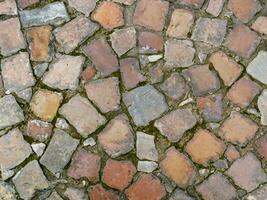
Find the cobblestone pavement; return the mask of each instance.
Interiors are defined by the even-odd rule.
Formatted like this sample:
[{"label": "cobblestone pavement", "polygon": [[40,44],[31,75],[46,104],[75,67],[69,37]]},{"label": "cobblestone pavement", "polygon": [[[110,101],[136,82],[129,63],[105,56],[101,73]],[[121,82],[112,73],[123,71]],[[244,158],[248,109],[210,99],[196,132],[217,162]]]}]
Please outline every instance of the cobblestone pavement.
[{"label": "cobblestone pavement", "polygon": [[61,0],[0,0],[0,200],[156,200],[267,200],[267,35],[267,0]]}]

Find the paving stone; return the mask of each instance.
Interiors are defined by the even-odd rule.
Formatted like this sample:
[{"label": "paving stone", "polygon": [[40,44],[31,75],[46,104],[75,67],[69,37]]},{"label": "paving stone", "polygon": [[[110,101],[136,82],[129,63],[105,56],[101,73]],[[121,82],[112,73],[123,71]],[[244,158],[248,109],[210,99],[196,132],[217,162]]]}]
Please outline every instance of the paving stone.
[{"label": "paving stone", "polygon": [[166,34],[170,37],[183,38],[187,38],[188,33],[190,32],[190,28],[191,28],[194,22],[194,15],[191,11],[183,9],[175,9],[172,14],[169,26],[168,27]]},{"label": "paving stone", "polygon": [[138,37],[139,51],[141,53],[156,53],[162,51],[163,47],[163,38],[161,34],[153,32],[145,31],[141,31],[143,32],[140,32]]},{"label": "paving stone", "polygon": [[13,168],[17,166],[22,163],[25,159],[29,157],[32,152],[30,145],[23,139],[23,136],[19,129],[15,128],[8,132],[7,134],[0,137],[0,154],[1,166],[1,170],[8,170]]},{"label": "paving stone", "polygon": [[154,139],[155,137],[151,135],[143,133],[144,132],[137,132],[136,137],[137,137],[136,142],[136,147],[137,157],[142,160],[143,159],[155,161],[159,160],[158,159],[158,152],[155,145]]},{"label": "paving stone", "polygon": [[266,104],[267,100],[267,90],[263,90],[263,91],[259,97],[258,98],[258,106],[261,116],[261,124],[266,125],[267,125],[267,102]]},{"label": "paving stone", "polygon": [[106,163],[106,164],[103,170],[102,181],[110,187],[113,188],[117,189],[122,191],[123,190],[130,184],[136,172],[136,169],[134,165],[129,161],[118,161],[109,159]]},{"label": "paving stone", "polygon": [[227,25],[227,21],[225,20],[217,19],[203,18],[199,18],[197,21],[193,31],[192,36],[191,38],[196,41],[204,42],[210,44],[214,46],[220,46],[222,43],[224,39],[226,32]]},{"label": "paving stone", "polygon": [[28,42],[29,43],[29,47],[31,51],[31,60],[34,61],[40,62],[49,61],[50,59],[51,50],[49,46],[50,42],[52,27],[48,25],[48,26],[33,27],[33,28],[28,29],[26,33]]},{"label": "paving stone", "polygon": [[228,86],[232,85],[241,74],[243,69],[243,68],[240,64],[236,63],[233,59],[229,58],[224,52],[220,51],[214,53],[210,56],[209,60],[213,65],[213,66],[218,73],[224,82],[225,85]]},{"label": "paving stone", "polygon": [[17,54],[1,60],[1,67],[3,80],[5,89],[10,92],[17,92],[25,89],[34,85],[35,83],[35,79],[33,75],[29,59],[29,57],[28,53],[22,52],[21,52]]},{"label": "paving stone", "polygon": [[225,145],[224,142],[219,139],[212,133],[207,130],[203,129],[199,129],[195,134],[193,138],[187,143],[186,147],[186,151],[191,157],[193,161],[199,164],[206,166],[208,166],[209,162],[217,160],[223,153],[225,149]]},{"label": "paving stone", "polygon": [[203,4],[205,0],[179,0],[179,3],[185,5],[193,6],[197,8],[200,8]]},{"label": "paving stone", "polygon": [[218,78],[215,72],[210,70],[208,65],[197,65],[192,67],[191,67],[188,69],[183,71],[182,74],[189,83],[195,96],[201,96],[208,93],[212,93],[219,89],[220,87],[220,83]]},{"label": "paving stone", "polygon": [[238,199],[238,195],[236,190],[231,184],[225,176],[219,172],[215,172],[217,173],[212,174],[209,178],[202,183],[196,188],[197,192],[199,192],[205,200],[211,200],[215,199],[218,200],[227,200]]},{"label": "paving stone", "polygon": [[20,22],[18,18],[12,18],[2,21],[0,21],[0,53],[4,56],[9,56],[17,52],[22,49],[25,49],[27,45],[22,33],[21,30]]},{"label": "paving stone", "polygon": [[225,2],[225,0],[209,0],[209,3],[206,9],[206,12],[214,16],[214,17],[218,17],[222,10]]},{"label": "paving stone", "polygon": [[256,57],[251,61],[246,69],[248,74],[252,76],[254,78],[267,85],[267,77],[265,75],[267,72],[267,64],[266,66],[265,62],[267,58],[267,52],[265,51],[260,51]]},{"label": "paving stone", "polygon": [[261,167],[261,163],[253,153],[249,152],[244,156],[235,161],[231,166],[226,172],[227,175],[231,177],[238,186],[248,191],[249,192],[257,188],[261,183],[266,182],[267,178],[267,176],[264,171]]},{"label": "paving stone", "polygon": [[49,65],[49,69],[44,75],[42,79],[43,83],[50,87],[57,89],[64,90],[68,89],[71,90],[76,90],[78,87],[79,82],[79,78],[85,58],[83,56],[79,56],[61,55],[61,56],[53,60],[51,64]]},{"label": "paving stone", "polygon": [[228,36],[226,38],[225,45],[228,49],[232,51],[239,56],[245,59],[247,59],[251,57],[251,56],[255,51],[259,44],[261,39],[257,34],[257,33],[249,29],[247,26],[239,24],[239,25],[234,26],[233,30],[229,32]]},{"label": "paving stone", "polygon": [[42,77],[45,72],[48,68],[48,63],[43,63],[35,65],[33,69],[34,71],[35,76],[39,78]]},{"label": "paving stone", "polygon": [[137,170],[142,172],[149,173],[153,172],[158,166],[158,164],[156,162],[152,161],[138,161]]},{"label": "paving stone", "polygon": [[16,99],[11,95],[7,95],[0,98],[0,129],[2,129],[19,123],[23,121],[24,121],[24,116],[23,111],[16,101]]},{"label": "paving stone", "polygon": [[194,198],[190,196],[185,192],[182,190],[178,188],[176,189],[175,190],[168,200],[194,200]]},{"label": "paving stone", "polygon": [[69,168],[68,167],[67,175],[75,179],[79,179],[85,177],[91,182],[95,182],[99,180],[99,174],[101,162],[101,158],[99,155],[89,152],[84,149],[81,149],[75,153],[72,159],[72,161]]},{"label": "paving stone", "polygon": [[93,66],[89,66],[85,68],[81,74],[82,77],[84,81],[87,81],[85,82],[92,80],[96,73],[96,71],[94,67]]},{"label": "paving stone", "polygon": [[31,146],[33,150],[36,154],[38,157],[42,156],[42,154],[43,154],[46,147],[46,144],[42,143],[35,143],[31,144]]},{"label": "paving stone", "polygon": [[191,41],[187,40],[182,40],[170,39],[165,42],[165,49],[164,60],[166,61],[165,66],[169,68],[180,68],[187,67],[193,64],[194,54],[195,56],[195,50]]},{"label": "paving stone", "polygon": [[32,160],[34,161],[29,162],[26,166],[21,169],[12,180],[14,182],[16,189],[18,192],[21,198],[26,200],[31,199],[34,195],[36,191],[41,190],[47,189],[49,187],[49,183],[44,175],[42,170],[37,160]]},{"label": "paving stone", "polygon": [[228,146],[225,152],[225,155],[227,159],[231,162],[239,158],[240,157],[240,153],[238,151],[235,147],[236,146],[231,145],[229,146]]},{"label": "paving stone", "polygon": [[63,131],[55,128],[53,136],[44,154],[41,158],[40,163],[44,166],[51,172],[55,175],[62,172],[63,168],[67,165],[70,160],[73,153],[77,147],[79,143],[79,140],[73,138]]},{"label": "paving stone", "polygon": [[128,199],[135,200],[161,200],[166,194],[166,192],[164,187],[161,183],[159,179],[155,176],[151,174],[141,174],[141,175],[125,192]]},{"label": "paving stone", "polygon": [[95,0],[68,0],[69,6],[82,13],[87,17],[88,17],[90,13],[94,10],[96,6],[96,2],[98,1]]},{"label": "paving stone", "polygon": [[252,25],[251,28],[256,31],[263,34],[267,34],[267,17],[263,16],[259,16],[256,20]]},{"label": "paving stone", "polygon": [[84,41],[95,33],[99,28],[99,26],[95,23],[91,22],[88,18],[82,16],[78,16],[62,26],[54,30],[54,34],[57,42],[58,42],[60,48],[67,54],[71,53],[76,47]]},{"label": "paving stone", "polygon": [[69,129],[70,127],[68,123],[65,119],[59,118],[57,118],[56,122],[55,127],[60,129],[65,130]]},{"label": "paving stone", "polygon": [[60,108],[59,113],[65,117],[68,121],[69,123],[73,125],[81,136],[86,137],[90,134],[94,132],[97,128],[106,123],[106,118],[99,113],[98,112],[94,107],[86,98],[82,97],[78,94],[70,99],[69,101]]},{"label": "paving stone", "polygon": [[46,141],[52,134],[52,128],[53,128],[52,124],[39,120],[29,120],[27,126],[27,130],[25,134],[26,135],[34,139],[35,140],[42,142]]},{"label": "paving stone", "polygon": [[16,2],[15,0],[5,0],[1,2],[0,3],[0,15],[17,15],[17,11]]},{"label": "paving stone", "polygon": [[50,24],[51,25],[60,25],[65,22],[69,21],[69,17],[67,11],[63,2],[56,2],[45,5],[44,7],[32,9],[33,10],[23,10],[19,12],[21,21],[22,27],[28,27],[46,25]]},{"label": "paving stone", "polygon": [[118,4],[115,3],[110,1],[105,1],[101,2],[92,14],[92,18],[93,20],[98,22],[99,23],[106,29],[111,30],[117,27],[124,25],[123,11],[123,7]]},{"label": "paving stone", "polygon": [[98,140],[101,146],[107,154],[113,158],[123,155],[131,151],[134,147],[134,138],[133,131],[126,116],[126,115],[123,114],[118,116],[111,120],[107,126],[105,127],[103,131],[98,134]]},{"label": "paving stone", "polygon": [[165,24],[165,19],[168,12],[169,6],[169,2],[161,0],[138,0],[136,8],[134,14],[133,18],[134,24],[146,27],[146,28],[151,29],[157,31],[161,31],[163,28]]},{"label": "paving stone", "polygon": [[32,88],[27,88],[21,91],[17,92],[16,91],[16,95],[20,98],[24,100],[29,103],[31,101],[32,95]]},{"label": "paving stone", "polygon": [[195,177],[195,169],[192,162],[185,155],[181,153],[173,147],[171,147],[166,151],[166,155],[164,159],[161,161],[160,166],[161,169],[163,174],[165,175],[177,184],[180,188],[185,188],[192,183]]},{"label": "paving stone", "polygon": [[194,127],[197,121],[191,110],[192,109],[180,109],[174,110],[169,113],[165,115],[161,118],[155,121],[154,125],[158,130],[159,128],[160,133],[168,138],[168,140],[172,142],[176,142],[180,140],[185,132],[190,129]]},{"label": "paving stone", "polygon": [[228,92],[226,96],[233,104],[238,106],[242,108],[249,106],[249,105],[255,97],[257,95],[260,93],[261,88],[257,83],[252,81],[246,74],[245,76],[244,76],[236,82],[233,85]]},{"label": "paving stone", "polygon": [[59,93],[54,92],[44,89],[39,89],[33,96],[30,106],[32,111],[35,115],[43,120],[51,122],[54,118],[63,99],[62,95]]},{"label": "paving stone", "polygon": [[184,79],[179,73],[172,73],[170,77],[165,80],[160,86],[161,90],[163,91],[165,95],[174,100],[180,101],[181,100],[182,100],[189,91],[189,88]]},{"label": "paving stone", "polygon": [[106,190],[101,184],[96,184],[98,185],[92,186],[90,187],[88,191],[89,196],[90,200],[119,200],[119,196],[117,194],[110,190]]},{"label": "paving stone", "polygon": [[98,39],[95,39],[83,47],[82,49],[85,55],[89,57],[92,61],[97,70],[104,76],[107,76],[114,72],[118,70],[119,68],[118,60],[113,51],[107,42],[105,38],[102,37]]},{"label": "paving stone", "polygon": [[221,94],[214,94],[216,95],[211,95],[203,97],[198,97],[197,100],[197,106],[206,122],[218,122],[222,120],[224,111],[223,102],[223,95]]},{"label": "paving stone", "polygon": [[87,138],[85,141],[84,139],[83,146],[95,146],[96,144],[96,142],[94,138],[90,137],[91,138]]},{"label": "paving stone", "polygon": [[15,200],[17,199],[16,196],[14,188],[9,184],[3,181],[0,181],[0,198],[4,200]]},{"label": "paving stone", "polygon": [[244,197],[244,200],[254,200],[252,199],[259,200],[265,200],[267,195],[267,186],[266,184],[262,186],[257,189]]},{"label": "paving stone", "polygon": [[58,194],[58,193],[54,191],[47,199],[48,200],[63,200]]},{"label": "paving stone", "polygon": [[100,79],[90,82],[85,85],[87,96],[101,111],[105,113],[111,111],[115,111],[119,109],[120,107],[120,97],[121,99],[119,87],[119,82],[118,78],[114,77],[110,77],[112,78]]},{"label": "paving stone", "polygon": [[68,187],[64,193],[65,196],[69,198],[69,200],[88,200],[88,196],[83,189],[76,188],[72,187]]},{"label": "paving stone", "polygon": [[163,61],[160,61],[158,62],[150,68],[148,74],[149,78],[148,79],[151,84],[159,83],[159,82],[163,81],[164,74],[163,69],[164,64]]},{"label": "paving stone", "polygon": [[228,4],[228,8],[233,12],[235,16],[243,22],[246,23],[250,21],[254,16],[256,13],[260,11],[262,7],[261,6],[260,2],[257,0],[229,0]]},{"label": "paving stone", "polygon": [[142,74],[140,70],[139,63],[137,59],[135,58],[125,58],[120,60],[120,69],[122,81],[124,85],[127,90],[131,89],[135,87],[140,83],[146,80],[146,79]]},{"label": "paving stone", "polygon": [[255,144],[256,144],[255,147],[258,153],[262,156],[263,156],[266,161],[267,159],[267,135],[266,133],[258,139],[257,140]]},{"label": "paving stone", "polygon": [[23,9],[30,6],[39,2],[41,0],[18,0],[17,3],[18,1],[18,6]]},{"label": "paving stone", "polygon": [[143,126],[147,125],[153,120],[161,116],[164,112],[168,110],[168,107],[165,101],[165,99],[163,95],[156,90],[153,86],[149,85],[145,85],[134,89],[129,92],[124,93],[123,98],[123,100],[128,109],[129,112],[133,119],[134,123],[138,126]]}]

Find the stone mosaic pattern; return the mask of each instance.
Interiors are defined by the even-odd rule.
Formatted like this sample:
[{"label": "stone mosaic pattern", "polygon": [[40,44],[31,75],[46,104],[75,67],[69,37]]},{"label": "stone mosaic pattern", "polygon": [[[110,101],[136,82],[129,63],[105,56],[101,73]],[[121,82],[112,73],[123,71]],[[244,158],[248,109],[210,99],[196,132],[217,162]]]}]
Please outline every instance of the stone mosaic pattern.
[{"label": "stone mosaic pattern", "polygon": [[0,0],[0,200],[267,200],[267,0],[46,0]]}]

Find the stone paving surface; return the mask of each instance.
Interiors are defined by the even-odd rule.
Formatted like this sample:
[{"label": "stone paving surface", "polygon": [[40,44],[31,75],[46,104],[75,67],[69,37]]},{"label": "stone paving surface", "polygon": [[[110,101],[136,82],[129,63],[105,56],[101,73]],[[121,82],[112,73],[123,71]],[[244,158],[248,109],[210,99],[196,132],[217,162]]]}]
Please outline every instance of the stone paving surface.
[{"label": "stone paving surface", "polygon": [[0,0],[0,200],[267,200],[267,0]]}]

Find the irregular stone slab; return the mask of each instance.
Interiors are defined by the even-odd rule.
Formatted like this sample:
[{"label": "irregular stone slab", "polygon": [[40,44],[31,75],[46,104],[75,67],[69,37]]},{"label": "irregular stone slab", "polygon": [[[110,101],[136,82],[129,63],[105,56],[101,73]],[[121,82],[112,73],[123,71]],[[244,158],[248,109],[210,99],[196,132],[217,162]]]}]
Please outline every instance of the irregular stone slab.
[{"label": "irregular stone slab", "polygon": [[142,160],[142,159],[156,161],[158,160],[158,152],[155,145],[154,138],[156,138],[152,135],[146,134],[142,132],[137,132],[136,147],[137,157]]},{"label": "irregular stone slab", "polygon": [[257,104],[261,114],[261,124],[266,125],[267,125],[267,90],[263,90],[263,91],[259,97],[258,100]]},{"label": "irregular stone slab", "polygon": [[182,40],[170,39],[165,42],[165,49],[164,60],[166,61],[165,66],[169,68],[174,68],[187,67],[193,64],[194,54],[195,56],[195,50],[191,41],[187,40]]},{"label": "irregular stone slab", "polygon": [[39,77],[38,78],[42,77],[45,72],[46,71],[48,67],[48,63],[40,63],[42,64],[38,64],[34,66],[34,72],[35,76]]},{"label": "irregular stone slab", "polygon": [[179,0],[179,3],[183,5],[194,6],[192,7],[200,8],[203,4],[205,0]]},{"label": "irregular stone slab", "polygon": [[17,52],[22,49],[25,49],[27,46],[26,42],[23,36],[23,34],[21,30],[20,22],[18,18],[12,18],[2,21],[0,21],[0,53],[4,56],[9,56]]},{"label": "irregular stone slab", "polygon": [[208,179],[203,182],[196,188],[197,192],[199,192],[205,200],[215,200],[213,199],[220,200],[227,200],[238,199],[238,195],[236,190],[235,189],[228,180],[222,173],[218,172],[213,174],[208,178]]},{"label": "irregular stone slab", "polygon": [[49,66],[49,71],[45,73],[42,79],[43,83],[53,88],[63,90],[69,89],[72,90],[76,90],[78,86],[79,82],[79,78],[82,68],[83,62],[84,64],[85,58],[82,56],[76,56],[62,55],[54,60]]},{"label": "irregular stone slab", "polygon": [[24,100],[29,103],[31,101],[32,95],[32,88],[28,88],[21,91],[17,92],[16,91],[16,95],[20,98]]},{"label": "irregular stone slab", "polygon": [[105,113],[118,110],[120,107],[120,100],[121,98],[119,86],[119,79],[116,77],[109,77],[111,78],[104,79],[100,79],[93,81],[88,82],[85,86],[87,97],[104,113]]},{"label": "irregular stone slab", "polygon": [[95,23],[91,22],[88,18],[82,16],[78,16],[69,22],[58,28],[54,30],[54,34],[57,42],[58,42],[60,48],[67,54],[68,54],[74,50],[75,48],[89,37],[93,35],[99,28],[99,26]]},{"label": "irregular stone slab", "polygon": [[77,147],[79,143],[79,140],[73,138],[63,131],[58,129],[55,129],[53,136],[44,154],[40,159],[40,163],[44,166],[51,172],[55,175],[57,175],[62,172],[63,168],[67,165],[70,160],[73,153]]},{"label": "irregular stone slab", "polygon": [[267,196],[267,184],[266,184],[262,186],[257,189],[244,197],[244,200],[254,200],[252,199],[259,200],[265,200]]},{"label": "irregular stone slab", "polygon": [[69,6],[82,13],[83,13],[87,18],[92,11],[93,11],[96,6],[96,0],[68,0]]},{"label": "irregular stone slab", "polygon": [[236,148],[235,146],[231,145],[229,146],[228,146],[225,152],[225,157],[231,162],[239,158],[240,157],[240,153],[239,152]]},{"label": "irregular stone slab", "polygon": [[72,187],[68,187],[64,193],[65,196],[70,200],[88,200],[88,196],[85,191],[86,190],[78,188]]},{"label": "irregular stone slab", "polygon": [[18,6],[23,9],[37,3],[41,1],[39,0],[18,0],[17,3],[18,1]]},{"label": "irregular stone slab", "polygon": [[123,98],[123,100],[128,109],[129,112],[133,119],[134,123],[138,126],[144,126],[149,124],[149,122],[161,116],[164,112],[168,110],[168,107],[165,101],[165,99],[163,95],[156,90],[153,86],[149,85],[145,85],[137,88],[128,92],[124,93]]},{"label": "irregular stone slab", "polygon": [[24,28],[28,27],[46,25],[50,24],[51,25],[59,25],[67,21],[69,21],[69,17],[67,11],[63,2],[55,2],[47,5],[41,8],[37,8],[30,10],[23,10],[19,12],[22,25]]},{"label": "irregular stone slab", "polygon": [[263,16],[259,16],[256,20],[252,25],[251,28],[256,31],[263,34],[267,34],[267,17]]},{"label": "irregular stone slab", "polygon": [[37,160],[32,160],[34,161],[29,162],[26,166],[21,169],[12,180],[14,183],[17,191],[22,199],[27,200],[31,199],[34,195],[36,191],[41,190],[47,189],[49,187],[49,183],[44,175],[42,170]]},{"label": "irregular stone slab", "polygon": [[14,125],[23,121],[24,120],[24,116],[23,111],[16,101],[14,97],[11,95],[7,95],[1,98],[0,99],[0,129],[1,129]]},{"label": "irregular stone slab", "polygon": [[158,129],[159,129],[161,134],[167,137],[169,141],[173,142],[177,142],[183,135],[186,131],[192,128],[193,128],[197,121],[195,117],[190,109],[177,109],[165,115],[161,118],[155,121],[154,126]]},{"label": "irregular stone slab", "polygon": [[155,162],[151,161],[138,161],[137,170],[142,172],[149,173],[153,172],[158,166],[159,165]]},{"label": "irregular stone slab", "polygon": [[70,100],[60,108],[59,113],[65,117],[68,121],[71,125],[72,124],[81,135],[86,138],[89,134],[93,133],[98,127],[106,123],[106,120],[104,116],[102,116],[86,98],[79,96],[81,95],[77,95],[73,97]]},{"label": "irregular stone slab", "polygon": [[19,129],[18,130],[17,128],[10,131],[5,135],[0,138],[0,154],[1,166],[1,170],[7,170],[11,169],[15,167],[24,161],[25,159],[29,157],[32,152],[30,145],[23,139],[23,136]]},{"label": "irregular stone slab", "polygon": [[33,75],[32,70],[29,59],[29,54],[25,52],[21,52],[17,54],[4,59],[2,59],[1,64],[2,75],[5,89],[9,91],[10,92],[18,92],[34,85],[35,83],[35,79]]},{"label": "irregular stone slab", "polygon": [[92,80],[96,73],[96,71],[94,67],[92,66],[87,66],[86,69],[84,69],[81,75],[84,81],[88,82],[88,81]]},{"label": "irregular stone slab", "polygon": [[33,138],[35,140],[39,140],[37,141],[43,142],[47,140],[52,134],[52,128],[53,128],[52,124],[39,120],[29,120],[27,126],[27,130],[25,134],[26,135]]},{"label": "irregular stone slab", "polygon": [[191,38],[196,41],[204,42],[215,46],[220,46],[222,43],[224,39],[226,32],[227,25],[227,21],[225,20],[216,19],[204,18],[200,17],[197,21]]},{"label": "irregular stone slab", "polygon": [[0,15],[17,15],[17,11],[16,2],[15,0],[3,0],[5,1],[1,1],[0,4]]},{"label": "irregular stone slab", "polygon": [[260,161],[257,158],[253,153],[249,152],[244,156],[235,161],[231,166],[226,172],[227,175],[231,177],[238,186],[244,189],[249,192],[255,189],[262,183],[266,182],[267,178],[267,176],[263,169],[262,169]]},{"label": "irregular stone slab", "polygon": [[256,143],[256,147],[255,147],[258,153],[267,161],[267,134],[264,135],[258,139],[257,139]]},{"label": "irregular stone slab", "polygon": [[5,200],[15,200],[17,199],[14,188],[10,185],[7,183],[3,181],[0,181],[0,199]]},{"label": "irregular stone slab", "polygon": [[214,16],[214,17],[218,17],[222,10],[225,2],[225,0],[210,0],[207,9],[206,7],[206,12]]},{"label": "irregular stone slab", "polygon": [[162,35],[158,33],[145,31],[141,31],[143,32],[140,32],[138,37],[139,51],[141,53],[156,53],[162,51],[164,42],[163,39]]},{"label": "irregular stone slab", "polygon": [[108,200],[106,199],[113,200],[119,200],[119,196],[114,192],[110,190],[105,189],[101,184],[99,184],[95,185],[90,187],[89,186],[88,193],[90,200]]},{"label": "irregular stone slab", "polygon": [[65,130],[69,129],[70,127],[68,123],[65,119],[59,118],[57,118],[55,126],[56,127],[60,129]]},{"label": "irregular stone slab", "polygon": [[254,78],[267,85],[267,75],[266,77],[267,71],[267,66],[266,62],[267,58],[267,51],[260,51],[256,57],[251,61],[246,69],[248,74],[249,74]]},{"label": "irregular stone slab", "polygon": [[173,193],[168,200],[195,200],[194,198],[190,196],[185,192],[182,190],[178,188],[173,192]]},{"label": "irregular stone slab", "polygon": [[46,144],[42,143],[34,143],[32,144],[31,145],[31,146],[34,152],[35,152],[38,157],[39,157],[43,154],[46,147]]},{"label": "irregular stone slab", "polygon": [[98,140],[100,144],[106,153],[113,158],[114,158],[127,153],[131,151],[134,147],[134,138],[133,131],[130,125],[126,115],[123,114],[118,116],[111,120],[107,126],[104,129],[98,136]]}]

